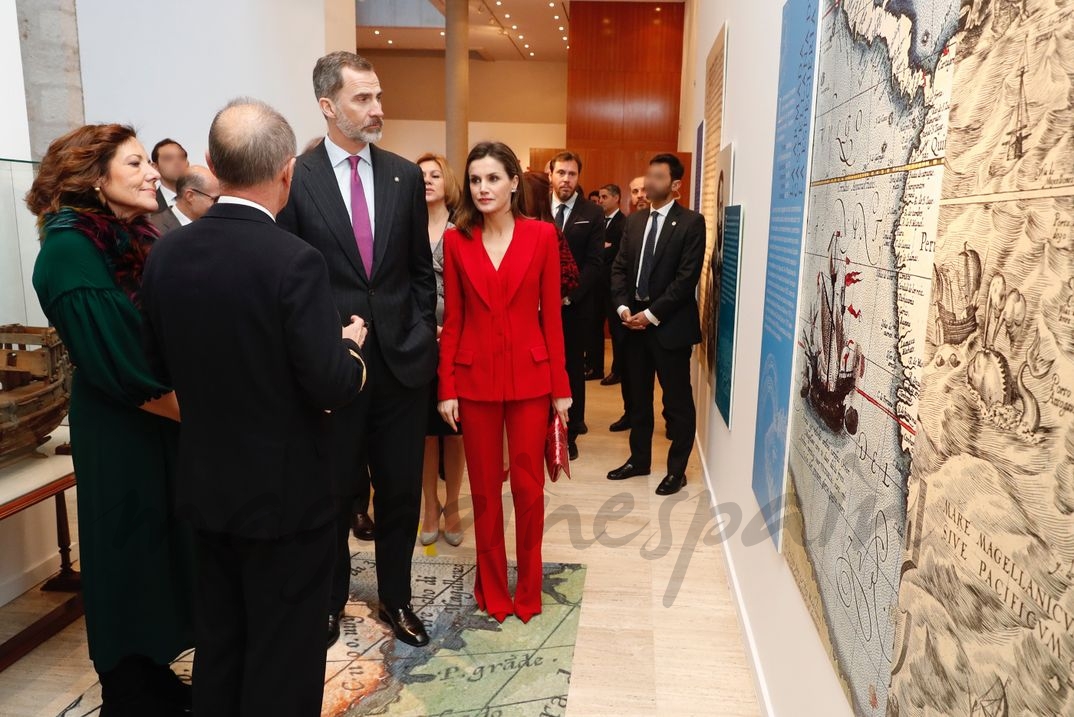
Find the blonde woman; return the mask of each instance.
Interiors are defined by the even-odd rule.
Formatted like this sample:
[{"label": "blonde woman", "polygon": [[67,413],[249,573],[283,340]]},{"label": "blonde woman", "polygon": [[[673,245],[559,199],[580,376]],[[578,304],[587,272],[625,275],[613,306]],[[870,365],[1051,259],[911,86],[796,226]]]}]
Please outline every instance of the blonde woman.
[{"label": "blonde woman", "polygon": [[[420,537],[422,545],[432,545],[440,536],[440,517],[444,518],[443,538],[452,546],[459,546],[463,540],[459,514],[459,497],[464,466],[464,460],[460,425],[454,429],[443,420],[436,408],[436,387],[431,392],[431,404],[425,448],[423,483],[424,513]],[[427,153],[416,160],[422,171],[429,217],[429,237],[437,286],[437,302],[436,313],[438,338],[442,329],[444,317],[443,248],[443,237],[446,230],[453,227],[451,218],[460,201],[461,191],[458,181],[443,156]],[[438,492],[441,446],[443,459],[443,474],[446,487],[445,502],[440,504]]]}]

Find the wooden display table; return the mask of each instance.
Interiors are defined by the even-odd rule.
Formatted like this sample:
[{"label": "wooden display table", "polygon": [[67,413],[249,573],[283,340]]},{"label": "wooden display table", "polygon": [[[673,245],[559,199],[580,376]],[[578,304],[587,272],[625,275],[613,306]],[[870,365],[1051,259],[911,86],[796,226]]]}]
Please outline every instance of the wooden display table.
[{"label": "wooden display table", "polygon": [[38,454],[0,468],[0,521],[50,498],[54,498],[57,524],[57,539],[61,561],[61,572],[45,583],[42,590],[72,592],[76,593],[63,603],[0,645],[0,672],[5,669],[78,618],[83,614],[79,573],[72,568],[70,557],[71,543],[65,492],[76,484],[71,457],[65,449],[69,434],[67,426],[61,426],[52,432],[50,440],[38,449]]}]

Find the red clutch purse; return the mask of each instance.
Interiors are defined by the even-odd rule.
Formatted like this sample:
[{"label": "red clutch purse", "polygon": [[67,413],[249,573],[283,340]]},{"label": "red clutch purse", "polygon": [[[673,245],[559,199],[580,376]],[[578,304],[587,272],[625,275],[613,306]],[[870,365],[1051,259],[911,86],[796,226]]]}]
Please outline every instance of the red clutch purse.
[{"label": "red clutch purse", "polygon": [[547,433],[545,451],[545,459],[548,475],[552,482],[556,482],[561,473],[570,479],[570,464],[568,452],[568,439],[566,426],[560,418],[558,413],[554,412]]}]

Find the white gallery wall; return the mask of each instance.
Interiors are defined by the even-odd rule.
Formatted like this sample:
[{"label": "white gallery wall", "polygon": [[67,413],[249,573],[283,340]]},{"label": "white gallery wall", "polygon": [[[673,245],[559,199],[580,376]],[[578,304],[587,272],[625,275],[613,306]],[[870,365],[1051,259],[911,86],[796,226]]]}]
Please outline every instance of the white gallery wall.
[{"label": "white gallery wall", "polygon": [[177,140],[188,150],[192,163],[204,164],[208,127],[216,111],[236,96],[251,96],[273,105],[291,122],[300,143],[324,129],[313,91],[311,76],[314,63],[326,50],[326,3],[285,0],[187,0],[178,4],[125,0],[77,0],[77,14],[86,122],[126,122],[134,125],[147,149],[166,135]]},{"label": "white gallery wall", "polygon": [[[721,27],[727,22],[727,64],[722,144],[734,143],[735,160],[731,204],[743,205],[743,232],[739,262],[740,284],[738,302],[740,309],[735,347],[732,428],[727,429],[707,389],[702,391],[704,402],[699,405],[699,450],[716,507],[735,505],[742,513],[737,529],[724,540],[732,591],[738,603],[747,649],[756,671],[759,699],[766,714],[781,717],[839,717],[852,712],[788,567],[766,534],[746,529],[760,510],[751,486],[757,401],[779,62],[782,0],[688,0],[684,45],[680,151],[694,151],[696,129],[704,114],[706,57]],[[706,377],[696,376],[695,385],[706,382]]]}]

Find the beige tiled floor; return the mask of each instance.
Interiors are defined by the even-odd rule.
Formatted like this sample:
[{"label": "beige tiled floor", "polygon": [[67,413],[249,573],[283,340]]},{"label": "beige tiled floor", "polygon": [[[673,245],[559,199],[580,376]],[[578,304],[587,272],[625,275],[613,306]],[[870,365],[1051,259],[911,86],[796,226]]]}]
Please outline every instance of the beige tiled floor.
[{"label": "beige tiled floor", "polygon": [[[572,516],[549,525],[544,544],[544,560],[587,564],[586,587],[573,665],[567,715],[578,717],[645,715],[753,716],[760,713],[719,545],[705,546],[703,537],[715,531],[696,456],[691,464],[686,492],[668,500],[652,493],[663,474],[617,482],[606,481],[605,473],[627,459],[626,434],[610,434],[606,427],[620,415],[619,388],[587,383],[589,434],[579,439],[581,458],[572,464],[573,480],[548,485],[549,516]],[[0,715],[5,717],[53,716],[96,680],[86,653],[84,623],[81,619],[0,675]],[[56,598],[32,592],[0,610],[0,634],[10,633],[15,625]],[[468,530],[464,544],[453,549],[442,541],[426,551],[473,556],[473,538],[468,515],[463,519]],[[654,453],[662,457],[667,443],[658,437]],[[464,488],[463,506],[469,505]]]}]

